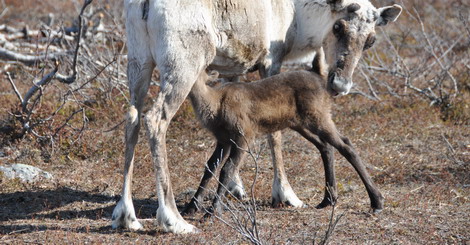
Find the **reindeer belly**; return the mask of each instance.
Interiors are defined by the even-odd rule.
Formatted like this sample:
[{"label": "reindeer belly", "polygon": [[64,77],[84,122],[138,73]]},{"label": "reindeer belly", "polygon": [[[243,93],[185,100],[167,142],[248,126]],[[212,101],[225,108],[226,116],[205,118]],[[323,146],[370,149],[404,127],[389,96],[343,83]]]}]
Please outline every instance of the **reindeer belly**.
[{"label": "reindeer belly", "polygon": [[255,65],[263,60],[268,55],[269,44],[267,30],[267,10],[268,6],[261,1],[239,0],[220,0],[214,2],[213,9],[214,7],[214,30],[216,38],[216,56],[209,66],[209,69],[217,70],[221,76],[233,76],[242,74]]}]

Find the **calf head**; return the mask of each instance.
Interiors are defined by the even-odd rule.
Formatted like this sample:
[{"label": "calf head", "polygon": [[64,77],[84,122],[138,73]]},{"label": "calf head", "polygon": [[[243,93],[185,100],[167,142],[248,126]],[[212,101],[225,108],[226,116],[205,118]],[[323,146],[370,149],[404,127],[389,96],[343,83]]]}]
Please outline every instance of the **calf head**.
[{"label": "calf head", "polygon": [[[328,88],[336,95],[343,95],[348,93],[353,85],[352,76],[363,51],[369,49],[375,43],[375,27],[385,25],[396,20],[401,12],[402,8],[398,5],[389,6],[376,9],[370,2],[362,0],[349,1],[347,0],[327,0],[333,12],[343,13],[345,17],[341,18],[334,23],[332,30],[324,42],[325,53],[327,61],[329,65],[328,83]],[[344,4],[348,1],[348,5]]]}]

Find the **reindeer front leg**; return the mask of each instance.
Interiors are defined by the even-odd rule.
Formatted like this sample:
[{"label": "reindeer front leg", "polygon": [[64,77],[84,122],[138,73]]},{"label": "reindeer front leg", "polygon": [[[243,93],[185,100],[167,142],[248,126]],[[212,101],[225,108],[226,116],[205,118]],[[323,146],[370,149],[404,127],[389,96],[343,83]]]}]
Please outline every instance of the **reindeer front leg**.
[{"label": "reindeer front leg", "polygon": [[279,131],[272,134],[268,135],[268,140],[271,150],[274,172],[274,176],[272,190],[272,207],[278,207],[284,204],[289,205],[295,207],[303,207],[304,205],[302,201],[297,197],[289,183],[285,171],[284,164],[282,156],[282,149],[281,147],[282,143],[281,139],[283,134]]},{"label": "reindeer front leg", "polygon": [[[171,119],[184,100],[191,86],[185,86],[186,91],[174,91],[172,86],[164,86],[152,108],[147,114],[145,120],[153,161],[156,173],[156,181],[158,201],[158,207],[156,217],[158,225],[162,227],[165,232],[182,233],[187,233],[196,232],[197,230],[194,226],[188,223],[183,219],[178,210],[176,205],[171,183],[167,160],[166,141],[166,132]],[[183,89],[183,87],[178,88]]]},{"label": "reindeer front leg", "polygon": [[126,228],[136,230],[141,229],[142,225],[138,221],[135,212],[132,200],[132,180],[134,164],[134,153],[137,142],[140,129],[140,121],[144,98],[146,97],[154,64],[150,61],[142,61],[132,58],[131,51],[128,66],[128,76],[131,99],[131,105],[127,117],[127,122],[125,132],[125,162],[123,187],[120,201],[119,201],[113,211],[112,218],[112,228]]},{"label": "reindeer front leg", "polygon": [[[272,207],[279,207],[282,205],[292,206],[297,208],[304,207],[304,203],[299,199],[293,190],[289,182],[285,171],[283,158],[282,155],[282,135],[281,130],[268,135],[268,141],[271,151],[274,174],[272,189]],[[281,56],[276,56],[275,54],[271,54],[271,64],[267,65],[261,65],[259,70],[261,77],[265,78],[271,76],[279,74],[281,70],[282,62]],[[278,49],[279,53],[280,49]]]}]

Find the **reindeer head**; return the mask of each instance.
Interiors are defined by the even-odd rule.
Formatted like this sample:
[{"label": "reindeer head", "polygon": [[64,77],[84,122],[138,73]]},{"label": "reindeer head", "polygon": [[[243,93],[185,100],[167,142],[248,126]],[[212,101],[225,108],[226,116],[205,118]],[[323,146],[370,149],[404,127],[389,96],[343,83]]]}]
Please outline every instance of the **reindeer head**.
[{"label": "reindeer head", "polygon": [[348,93],[353,85],[352,78],[353,72],[361,56],[363,51],[371,47],[375,41],[375,26],[382,26],[387,24],[396,20],[400,14],[402,9],[399,5],[390,6],[377,9],[368,0],[327,0],[331,7],[332,11],[345,16],[334,23],[332,30],[324,42],[325,52],[327,63],[330,64],[328,78],[328,87],[335,94],[339,94],[343,95]]}]

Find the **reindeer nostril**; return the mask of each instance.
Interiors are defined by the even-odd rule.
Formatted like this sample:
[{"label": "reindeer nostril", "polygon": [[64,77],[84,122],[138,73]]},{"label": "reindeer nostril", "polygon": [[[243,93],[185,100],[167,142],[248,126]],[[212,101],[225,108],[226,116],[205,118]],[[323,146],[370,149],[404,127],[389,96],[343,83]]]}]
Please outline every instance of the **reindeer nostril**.
[{"label": "reindeer nostril", "polygon": [[336,75],[335,72],[330,72],[328,76],[328,81],[331,85],[334,81],[335,75]]}]

